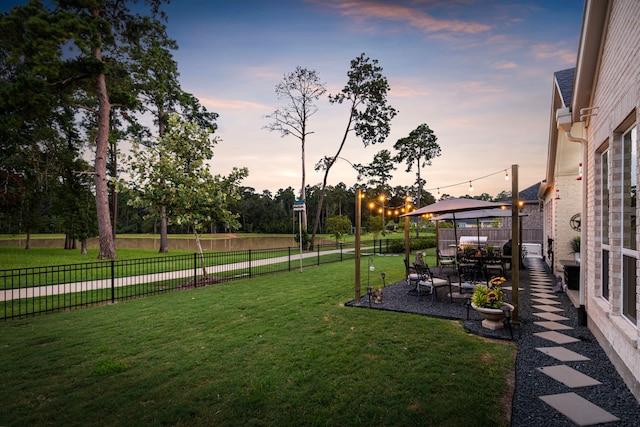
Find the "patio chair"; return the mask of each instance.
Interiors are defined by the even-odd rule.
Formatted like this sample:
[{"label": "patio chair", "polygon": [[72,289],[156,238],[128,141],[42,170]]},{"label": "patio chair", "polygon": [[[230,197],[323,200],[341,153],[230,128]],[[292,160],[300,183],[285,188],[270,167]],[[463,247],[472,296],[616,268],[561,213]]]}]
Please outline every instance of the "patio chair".
[{"label": "patio chair", "polygon": [[484,271],[487,282],[493,277],[500,276],[504,277],[506,272],[505,264],[503,259],[501,255],[496,256],[488,256],[484,261]]},{"label": "patio chair", "polygon": [[409,265],[408,261],[405,258],[404,260],[406,272],[407,282],[410,286],[415,286],[416,289],[420,289],[418,287],[418,283],[425,278],[417,272],[415,267]]},{"label": "patio chair", "polygon": [[482,268],[478,260],[475,261],[461,258],[458,263],[458,279],[459,277],[458,285],[460,294],[464,294],[466,289],[472,291],[483,282],[483,273]]},{"label": "patio chair", "polygon": [[416,271],[418,275],[422,276],[422,278],[417,284],[417,290],[420,291],[420,287],[426,287],[430,290],[432,298],[432,304],[435,299],[437,295],[437,289],[441,287],[449,287],[449,296],[450,302],[453,302],[452,290],[452,286],[449,274],[446,279],[438,278],[439,277],[434,277],[429,267],[425,264],[424,266],[415,266]]},{"label": "patio chair", "polygon": [[447,267],[451,268],[455,273],[456,267],[456,256],[443,255],[439,249],[436,249],[437,255],[438,258],[440,263],[440,267],[443,269]]}]

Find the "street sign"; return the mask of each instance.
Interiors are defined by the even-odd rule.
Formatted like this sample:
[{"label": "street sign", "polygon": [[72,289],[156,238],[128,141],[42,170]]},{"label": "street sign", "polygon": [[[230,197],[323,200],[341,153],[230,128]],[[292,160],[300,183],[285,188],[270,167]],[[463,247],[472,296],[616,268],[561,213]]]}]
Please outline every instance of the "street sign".
[{"label": "street sign", "polygon": [[294,200],[293,205],[293,211],[296,212],[300,212],[305,210],[305,204],[304,200]]}]

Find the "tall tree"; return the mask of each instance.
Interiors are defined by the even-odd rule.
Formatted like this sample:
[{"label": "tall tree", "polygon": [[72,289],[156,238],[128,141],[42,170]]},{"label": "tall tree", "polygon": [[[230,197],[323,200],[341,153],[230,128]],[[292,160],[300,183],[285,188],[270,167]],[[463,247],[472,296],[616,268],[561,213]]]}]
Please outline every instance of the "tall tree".
[{"label": "tall tree", "polygon": [[368,165],[355,164],[354,166],[358,173],[358,181],[366,177],[367,184],[379,188],[380,191],[385,192],[388,186],[387,184],[392,178],[392,171],[397,169],[389,151],[390,150],[384,149],[376,153],[371,163]]},{"label": "tall tree", "polygon": [[75,107],[95,116],[95,127],[92,134],[95,145],[94,160],[94,188],[100,246],[98,258],[114,259],[116,255],[109,206],[109,175],[107,170],[111,114],[115,109],[128,110],[136,104],[136,94],[131,85],[129,69],[132,60],[127,47],[138,42],[141,35],[151,28],[161,14],[159,8],[163,0],[147,0],[143,3],[149,6],[150,17],[130,10],[129,5],[135,5],[136,10],[142,10],[135,0],[59,0],[45,7],[40,0],[31,0],[27,5],[14,8],[9,14],[2,16],[3,46],[6,50],[10,62],[32,65],[30,77],[35,86],[44,88],[43,94],[29,92],[33,97],[29,101],[35,103],[34,99],[43,98],[50,94],[74,96],[83,101],[72,103]]},{"label": "tall tree", "polygon": [[441,148],[437,142],[437,138],[434,132],[425,124],[420,124],[417,128],[410,132],[409,136],[399,139],[394,145],[394,149],[398,151],[395,160],[399,163],[403,162],[407,165],[406,172],[411,172],[414,166],[416,167],[417,199],[415,204],[417,208],[421,208],[422,196],[422,189],[425,182],[422,177],[422,168],[432,164],[432,159],[441,155]]},{"label": "tall tree", "polygon": [[[301,149],[301,185],[300,196],[301,200],[306,201],[306,176],[305,153],[307,136],[313,133],[309,129],[308,122],[311,116],[318,112],[315,103],[326,91],[325,85],[320,79],[316,71],[297,66],[293,72],[285,74],[281,82],[276,85],[275,90],[277,97],[284,100],[285,105],[276,109],[273,113],[265,117],[273,121],[264,127],[271,131],[278,131],[282,137],[292,135],[300,141]],[[307,230],[307,209],[302,212],[302,225],[305,231]]]},{"label": "tall tree", "polygon": [[340,155],[348,137],[351,132],[361,139],[365,147],[369,145],[384,142],[390,131],[390,121],[398,112],[387,103],[387,94],[389,87],[387,80],[382,74],[382,69],[378,64],[378,60],[371,59],[363,53],[351,61],[351,69],[347,72],[348,82],[339,94],[329,96],[330,102],[339,104],[346,103],[349,107],[349,114],[341,142],[334,156],[326,157],[316,165],[316,169],[324,169],[324,174],[313,229],[310,246],[313,246],[320,222],[323,201],[329,173],[331,168],[335,163]]},{"label": "tall tree", "polygon": [[[132,58],[133,78],[141,102],[140,107],[142,112],[149,112],[152,116],[157,129],[158,138],[162,138],[167,125],[167,119],[170,114],[177,113],[183,116],[187,120],[196,122],[204,129],[216,129],[217,114],[207,111],[194,96],[184,91],[181,87],[178,80],[179,76],[178,66],[172,55],[172,51],[178,48],[177,43],[167,35],[165,24],[156,21],[151,23],[150,27],[140,38],[139,42],[131,45],[130,52]],[[169,249],[168,244],[168,227],[166,207],[161,204],[157,213],[160,221],[160,253],[167,253]]]}]

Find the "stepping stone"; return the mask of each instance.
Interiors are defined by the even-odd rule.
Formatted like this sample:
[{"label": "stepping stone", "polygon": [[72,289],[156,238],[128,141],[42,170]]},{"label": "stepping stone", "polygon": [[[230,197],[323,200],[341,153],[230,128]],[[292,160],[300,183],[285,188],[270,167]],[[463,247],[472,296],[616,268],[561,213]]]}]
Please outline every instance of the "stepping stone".
[{"label": "stepping stone", "polygon": [[555,331],[548,331],[546,332],[534,333],[534,335],[561,345],[570,343],[579,342],[580,340]]},{"label": "stepping stone", "polygon": [[548,305],[553,304],[560,304],[560,302],[556,300],[551,299],[539,298],[534,298],[531,300],[537,303]]},{"label": "stepping stone", "polygon": [[536,325],[543,327],[550,330],[567,330],[574,329],[574,328],[557,322],[551,321],[534,321],[533,323]]},{"label": "stepping stone", "polygon": [[545,298],[551,299],[552,298],[558,298],[557,295],[545,292],[535,292],[531,294],[532,297]]},{"label": "stepping stone", "polygon": [[561,347],[542,347],[535,349],[554,358],[563,362],[584,361],[590,360],[589,358],[580,354],[565,348],[566,347]]},{"label": "stepping stone", "polygon": [[557,381],[558,381],[571,388],[575,388],[600,385],[601,382],[566,365],[556,365],[554,366],[550,366],[538,368],[536,369]]},{"label": "stepping stone", "polygon": [[553,287],[548,287],[532,286],[534,287],[530,287],[530,290],[534,292],[541,293],[547,293],[552,292]]},{"label": "stepping stone", "polygon": [[538,313],[533,313],[533,314],[546,320],[555,321],[571,320],[569,318],[552,313],[544,312],[540,312]]},{"label": "stepping stone", "polygon": [[566,393],[543,396],[539,398],[578,425],[585,426],[619,421],[620,419],[596,405],[583,398],[575,393]]},{"label": "stepping stone", "polygon": [[533,305],[532,307],[538,310],[540,310],[548,312],[556,312],[565,311],[563,310],[565,309],[550,305]]},{"label": "stepping stone", "polygon": [[536,298],[542,298],[553,299],[554,303],[559,301],[556,299],[553,298],[559,298],[555,295],[554,295],[544,292],[535,292],[531,294],[531,297]]}]

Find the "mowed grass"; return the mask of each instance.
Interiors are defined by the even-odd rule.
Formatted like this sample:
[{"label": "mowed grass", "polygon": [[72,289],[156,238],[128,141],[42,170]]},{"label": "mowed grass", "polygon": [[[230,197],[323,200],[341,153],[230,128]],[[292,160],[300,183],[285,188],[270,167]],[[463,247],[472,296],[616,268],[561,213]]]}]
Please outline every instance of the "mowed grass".
[{"label": "mowed grass", "polygon": [[[238,281],[68,312],[0,323],[0,384],[0,426],[53,425],[210,425],[223,426],[246,425],[262,426],[317,425],[341,426],[364,425],[406,426],[410,425],[491,426],[508,425],[504,401],[511,401],[509,381],[513,374],[516,348],[512,343],[493,342],[465,333],[459,323],[422,316],[343,306],[354,294],[353,261]],[[387,284],[402,277],[404,268],[401,257],[374,257],[375,273],[368,278],[373,286],[381,285],[379,271],[387,271]],[[363,291],[367,283],[367,259],[362,264]]]}]

